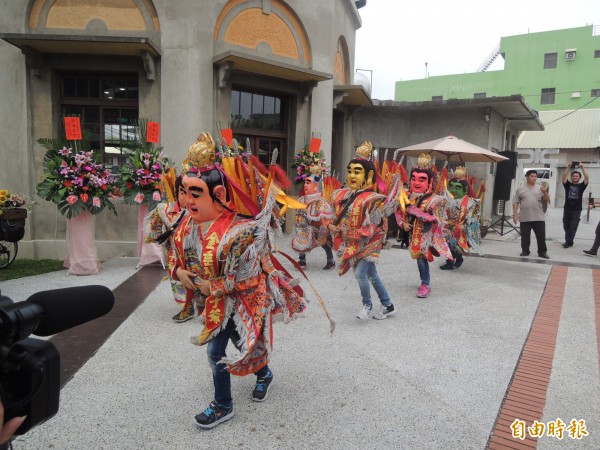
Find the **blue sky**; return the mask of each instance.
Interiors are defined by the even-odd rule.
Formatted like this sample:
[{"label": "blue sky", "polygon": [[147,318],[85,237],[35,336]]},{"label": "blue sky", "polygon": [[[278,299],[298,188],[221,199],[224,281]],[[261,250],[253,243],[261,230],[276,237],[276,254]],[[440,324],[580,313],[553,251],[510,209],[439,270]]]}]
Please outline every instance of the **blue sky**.
[{"label": "blue sky", "polygon": [[[355,68],[371,70],[361,72],[373,81],[372,98],[383,99],[394,99],[394,81],[425,78],[426,61],[429,76],[474,72],[499,42],[501,37],[536,32],[577,27],[593,24],[597,26],[600,34],[600,0],[506,0],[500,1],[478,0],[424,0],[418,1],[384,0],[367,0],[367,5],[359,10],[363,25],[357,32],[356,41]],[[490,69],[501,69],[503,64],[500,60]]]}]

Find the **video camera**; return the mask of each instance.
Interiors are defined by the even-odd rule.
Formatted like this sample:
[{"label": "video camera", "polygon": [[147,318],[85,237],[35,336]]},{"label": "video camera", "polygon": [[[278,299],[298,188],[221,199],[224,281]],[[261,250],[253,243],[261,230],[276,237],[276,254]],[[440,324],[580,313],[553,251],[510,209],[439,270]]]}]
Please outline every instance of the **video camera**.
[{"label": "video camera", "polygon": [[4,406],[4,423],[15,417],[27,416],[15,434],[23,435],[33,427],[46,421],[57,413],[59,406],[60,380],[60,354],[52,343],[43,340],[28,338],[31,333],[40,336],[49,336],[100,317],[110,311],[114,304],[114,296],[111,290],[104,286],[91,285],[38,292],[31,296],[27,301],[15,303],[9,298],[0,294],[0,398]]}]

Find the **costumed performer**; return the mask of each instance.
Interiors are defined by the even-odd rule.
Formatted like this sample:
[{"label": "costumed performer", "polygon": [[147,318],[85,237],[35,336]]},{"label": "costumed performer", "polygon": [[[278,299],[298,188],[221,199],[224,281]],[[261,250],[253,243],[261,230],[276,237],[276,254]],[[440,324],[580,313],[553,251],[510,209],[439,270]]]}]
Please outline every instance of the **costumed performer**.
[{"label": "costumed performer", "polygon": [[[182,185],[182,175],[177,176],[173,186],[174,168],[164,173],[161,179],[161,192],[165,201],[158,204],[146,217],[144,223],[145,242],[154,242],[163,245],[167,253],[167,268],[169,275],[172,271],[170,264],[173,259],[168,256],[173,247],[174,230],[179,226],[186,214],[186,193]],[[181,282],[170,277],[171,288],[174,299],[180,306],[180,311],[171,318],[176,323],[182,323],[194,318],[194,305],[190,298],[186,302],[187,292]]]},{"label": "costumed performer", "polygon": [[439,268],[443,270],[450,270],[457,269],[462,266],[464,260],[463,256],[464,252],[472,251],[479,254],[480,237],[479,222],[480,200],[475,198],[468,180],[465,166],[458,166],[454,171],[454,175],[449,181],[447,191],[448,191],[446,211],[447,223],[444,233],[446,240],[454,261],[447,259],[444,265]]},{"label": "costumed performer", "polygon": [[[386,239],[387,229],[387,218],[396,207],[396,198],[400,183],[399,177],[395,175],[387,196],[376,192],[376,186],[382,186],[382,180],[378,179],[375,164],[371,159],[372,147],[371,142],[365,142],[356,149],[356,157],[350,161],[347,167],[347,188],[336,190],[333,194],[333,204],[336,218],[328,227],[333,234],[334,247],[339,257],[339,276],[344,275],[350,267],[354,268],[362,298],[362,307],[356,318],[363,320],[370,317],[373,309],[370,288],[371,283],[377,294],[381,304],[379,310],[372,316],[376,319],[383,319],[397,312],[378,273],[376,263]],[[380,191],[385,192],[385,183]]]},{"label": "costumed performer", "polygon": [[311,174],[306,177],[304,183],[303,195],[297,199],[306,205],[306,209],[297,209],[296,212],[294,232],[291,244],[293,250],[299,252],[298,264],[302,267],[306,267],[306,253],[319,246],[323,248],[326,254],[327,261],[322,270],[328,270],[335,267],[335,262],[332,249],[328,240],[329,234],[327,228],[328,225],[334,217],[334,212],[332,207],[327,200],[322,194],[323,186],[323,178],[322,167],[315,165],[310,168]]},{"label": "costumed performer", "polygon": [[410,253],[412,258],[416,260],[421,282],[417,292],[417,298],[427,298],[431,292],[429,262],[433,261],[434,256],[442,256],[454,260],[444,237],[446,198],[433,193],[434,174],[431,168],[431,157],[425,153],[418,157],[417,165],[410,170],[410,191],[407,197],[403,191],[400,197],[400,205],[396,213],[398,223],[406,231],[410,231]]},{"label": "costumed performer", "polygon": [[[214,142],[209,134],[202,134],[190,148],[183,165],[183,185],[187,194],[187,207],[189,214],[175,232],[172,276],[182,282],[185,288],[193,294],[203,327],[199,336],[192,338],[192,344],[207,345],[207,354],[212,373],[214,388],[214,399],[206,409],[194,417],[198,428],[211,428],[233,417],[233,403],[231,391],[231,374],[241,376],[253,373],[258,377],[251,399],[260,402],[266,400],[274,375],[268,365],[273,336],[272,321],[275,315],[289,321],[306,310],[302,290],[291,285],[292,280],[282,268],[278,270],[274,267],[276,260],[270,256],[275,232],[281,232],[279,220],[275,217],[276,199],[271,189],[273,182],[271,175],[264,184],[250,165],[246,166],[241,157],[224,156],[220,162],[216,160]],[[244,180],[252,193],[250,198],[236,177],[237,167],[249,176]],[[228,356],[225,352],[230,339],[240,354]],[[254,217],[244,216],[237,211],[244,208]]]}]

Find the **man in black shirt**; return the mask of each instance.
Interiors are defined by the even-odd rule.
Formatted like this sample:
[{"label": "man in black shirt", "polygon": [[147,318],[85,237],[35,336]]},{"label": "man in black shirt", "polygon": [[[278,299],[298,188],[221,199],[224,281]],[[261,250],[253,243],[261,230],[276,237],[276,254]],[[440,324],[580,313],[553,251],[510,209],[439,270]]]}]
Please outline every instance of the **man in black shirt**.
[{"label": "man in black shirt", "polygon": [[[582,163],[570,162],[567,167],[563,172],[562,181],[565,191],[565,200],[563,216],[563,228],[565,232],[565,241],[562,246],[565,248],[572,247],[574,238],[578,227],[582,210],[583,194],[589,183],[589,176],[587,171]],[[575,170],[571,174],[571,181],[568,180],[569,173],[572,169],[581,169],[581,171]],[[581,173],[583,171],[583,182],[581,182]]]}]

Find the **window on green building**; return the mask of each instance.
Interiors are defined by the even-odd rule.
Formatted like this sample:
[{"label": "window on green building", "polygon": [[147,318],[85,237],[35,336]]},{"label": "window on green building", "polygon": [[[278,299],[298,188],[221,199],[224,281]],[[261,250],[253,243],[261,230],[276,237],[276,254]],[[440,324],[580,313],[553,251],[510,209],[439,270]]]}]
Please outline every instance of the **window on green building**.
[{"label": "window on green building", "polygon": [[557,54],[556,52],[554,53],[546,53],[544,56],[544,69],[552,69],[557,67]]},{"label": "window on green building", "polygon": [[594,58],[600,58],[600,50],[595,50],[594,53]]},{"label": "window on green building", "polygon": [[543,88],[541,91],[541,97],[540,104],[544,105],[545,104],[554,104],[555,102],[555,88]]},{"label": "window on green building", "polygon": [[600,89],[592,89],[591,92],[591,97],[600,97]]},{"label": "window on green building", "polygon": [[443,96],[432,96],[432,101],[441,101],[443,100]]},{"label": "window on green building", "polygon": [[475,93],[474,96],[474,98],[486,98],[486,93]]}]

